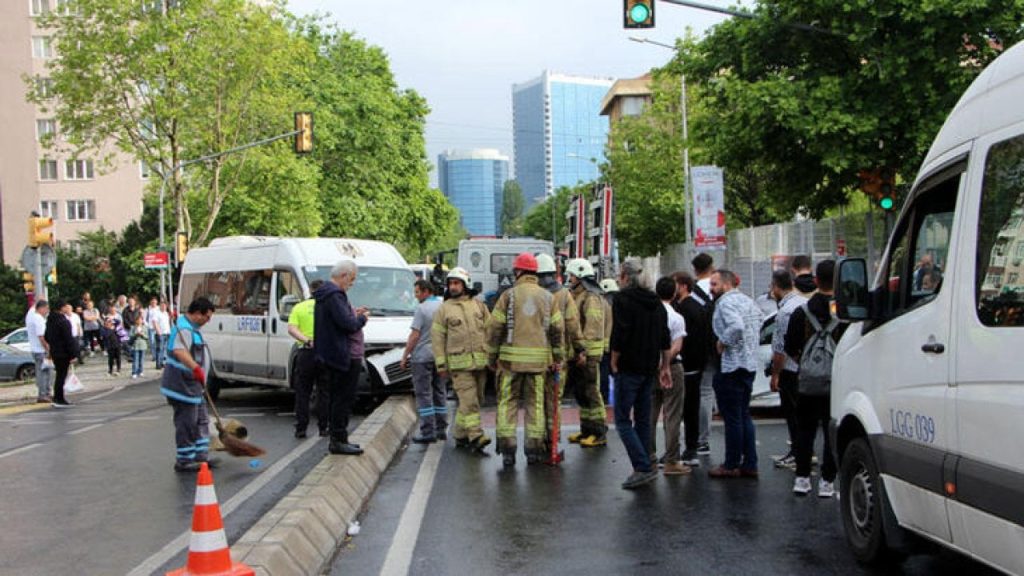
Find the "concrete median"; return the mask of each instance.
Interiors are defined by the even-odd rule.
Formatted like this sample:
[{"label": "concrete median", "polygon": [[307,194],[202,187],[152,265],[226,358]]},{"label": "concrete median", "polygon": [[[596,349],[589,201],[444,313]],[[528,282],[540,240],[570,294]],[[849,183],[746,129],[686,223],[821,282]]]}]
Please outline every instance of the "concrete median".
[{"label": "concrete median", "polygon": [[328,455],[285,497],[281,500],[241,537],[232,547],[233,558],[250,566],[261,576],[301,576],[321,573],[345,539],[348,525],[356,519],[376,487],[381,476],[418,420],[413,397],[391,397],[374,411],[350,436],[350,441],[360,444],[365,453],[357,457]]}]

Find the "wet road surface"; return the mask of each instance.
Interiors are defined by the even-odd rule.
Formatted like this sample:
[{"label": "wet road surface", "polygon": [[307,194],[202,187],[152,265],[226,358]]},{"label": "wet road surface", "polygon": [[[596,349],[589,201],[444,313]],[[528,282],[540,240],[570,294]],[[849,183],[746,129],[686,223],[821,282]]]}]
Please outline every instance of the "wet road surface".
[{"label": "wet road surface", "polygon": [[[793,472],[773,469],[769,455],[785,452],[785,425],[771,421],[758,423],[761,479],[711,480],[706,473],[709,465],[722,457],[722,427],[713,427],[712,454],[692,476],[662,477],[636,492],[620,488],[631,467],[615,431],[610,430],[608,447],[584,450],[575,445],[566,447],[567,460],[558,469],[542,465],[527,468],[521,454],[515,471],[503,471],[500,457],[480,458],[448,446],[408,446],[386,474],[362,520],[361,532],[347,543],[336,557],[331,574],[390,574],[435,575],[482,574],[850,574],[988,575],[995,573],[970,560],[949,552],[915,555],[901,563],[869,569],[857,564],[846,547],[839,514],[839,500],[792,495]],[[409,529],[410,510],[425,499],[420,522]],[[440,458],[431,482],[423,482],[432,458]],[[427,498],[409,495],[422,490]]]},{"label": "wet road surface", "polygon": [[[196,477],[194,473],[180,474],[172,470],[175,449],[170,407],[159,393],[156,380],[77,399],[75,409],[59,411],[49,408],[14,414],[0,413],[0,574],[115,574],[159,572],[184,565],[186,540],[180,536],[190,529]],[[214,471],[216,491],[224,514],[227,537],[232,543],[326,454],[326,442],[313,437],[303,441],[294,438],[291,392],[245,389],[224,390],[218,403],[222,416],[240,418],[249,428],[252,442],[268,450],[259,468],[250,467],[248,459],[238,459],[216,452],[222,462]]]}]

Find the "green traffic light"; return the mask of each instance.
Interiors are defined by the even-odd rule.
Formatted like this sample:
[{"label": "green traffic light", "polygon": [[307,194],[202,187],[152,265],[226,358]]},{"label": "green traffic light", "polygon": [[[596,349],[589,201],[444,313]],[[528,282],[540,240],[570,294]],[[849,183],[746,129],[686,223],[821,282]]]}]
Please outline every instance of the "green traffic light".
[{"label": "green traffic light", "polygon": [[894,205],[894,200],[890,197],[883,197],[879,202],[880,207],[885,210],[891,210]]},{"label": "green traffic light", "polygon": [[629,12],[629,16],[632,22],[639,24],[646,22],[650,16],[650,10],[648,6],[642,3],[638,3],[633,5]]}]

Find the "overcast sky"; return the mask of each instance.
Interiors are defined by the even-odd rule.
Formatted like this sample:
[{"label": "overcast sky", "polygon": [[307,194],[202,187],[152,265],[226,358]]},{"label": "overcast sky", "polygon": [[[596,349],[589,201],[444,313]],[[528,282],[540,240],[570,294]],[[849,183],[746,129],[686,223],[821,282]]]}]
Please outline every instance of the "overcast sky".
[{"label": "overcast sky", "polygon": [[[428,159],[434,164],[439,153],[447,149],[495,148],[512,157],[511,86],[539,76],[542,71],[621,78],[638,76],[670,59],[669,49],[628,41],[631,34],[670,44],[690,26],[698,35],[726,16],[662,2],[656,5],[656,29],[627,31],[622,28],[622,0],[289,0],[289,9],[298,14],[324,13],[342,28],[385,50],[400,87],[414,89],[426,98],[432,111],[428,118],[426,136]],[[723,0],[703,0],[710,5],[728,6]],[[430,178],[436,186],[436,168]]]}]

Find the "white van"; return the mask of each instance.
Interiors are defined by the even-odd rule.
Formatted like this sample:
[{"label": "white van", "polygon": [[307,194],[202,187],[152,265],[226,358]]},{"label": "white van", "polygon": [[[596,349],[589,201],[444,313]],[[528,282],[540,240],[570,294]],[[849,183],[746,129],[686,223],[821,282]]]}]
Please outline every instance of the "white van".
[{"label": "white van", "polygon": [[497,291],[501,282],[513,283],[512,265],[516,256],[524,251],[535,255],[541,253],[554,257],[553,242],[528,237],[514,238],[473,238],[459,241],[457,265],[468,271],[476,289],[482,294]]},{"label": "white van", "polygon": [[961,98],[933,143],[899,217],[874,282],[869,287],[864,260],[842,260],[837,271],[837,314],[854,322],[838,345],[833,370],[831,438],[839,461],[842,518],[848,541],[858,560],[874,561],[891,548],[900,549],[908,532],[956,550],[1007,573],[1024,573],[1024,447],[1020,444],[1024,407],[1024,88],[1024,42],[1007,51],[984,70]]},{"label": "white van", "polygon": [[288,317],[295,304],[311,296],[309,285],[316,279],[328,281],[331,268],[341,259],[351,259],[358,265],[358,279],[347,295],[354,306],[367,306],[372,312],[364,331],[369,378],[360,378],[360,394],[378,396],[411,383],[411,373],[400,368],[401,352],[407,338],[416,303],[412,290],[415,277],[400,253],[390,244],[374,241],[332,238],[287,238],[240,236],[215,239],[208,247],[191,250],[184,265],[179,293],[179,309],[184,311],[193,298],[208,297],[216,307],[213,319],[202,329],[214,358],[210,392],[216,395],[221,385],[234,383],[288,387],[290,380],[294,341],[288,334]]}]

